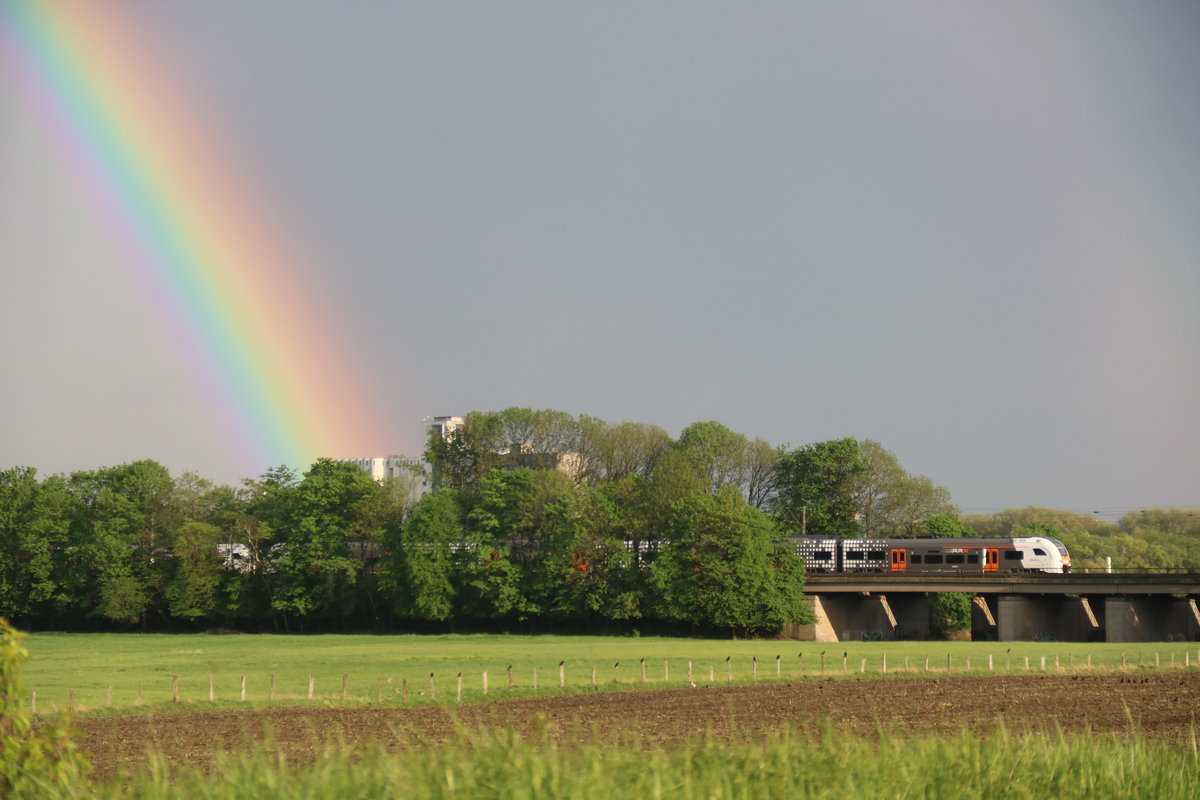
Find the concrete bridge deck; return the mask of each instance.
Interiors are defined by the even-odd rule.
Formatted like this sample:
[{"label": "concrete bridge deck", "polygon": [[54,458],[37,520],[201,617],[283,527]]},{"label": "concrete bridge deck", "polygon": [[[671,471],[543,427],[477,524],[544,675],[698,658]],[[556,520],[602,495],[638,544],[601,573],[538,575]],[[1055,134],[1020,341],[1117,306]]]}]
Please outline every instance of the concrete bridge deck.
[{"label": "concrete bridge deck", "polygon": [[976,594],[1136,595],[1200,595],[1200,573],[1089,573],[994,575],[894,575],[886,573],[863,573],[809,574],[806,580],[806,593],[887,593],[962,592]]},{"label": "concrete bridge deck", "polygon": [[893,575],[877,573],[809,574],[805,591],[812,603],[818,622],[800,636],[819,640],[928,638],[929,632],[927,593],[958,592],[973,594],[972,637],[1004,641],[1041,640],[1126,642],[1163,640],[1200,641],[1200,573],[1091,573],[999,575]]}]

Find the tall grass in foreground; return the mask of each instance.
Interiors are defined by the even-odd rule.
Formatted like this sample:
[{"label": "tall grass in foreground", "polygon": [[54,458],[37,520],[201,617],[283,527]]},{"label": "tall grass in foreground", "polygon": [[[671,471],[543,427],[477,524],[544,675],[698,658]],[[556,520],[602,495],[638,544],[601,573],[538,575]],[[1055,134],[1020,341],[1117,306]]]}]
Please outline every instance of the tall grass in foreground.
[{"label": "tall grass in foreground", "polygon": [[1183,744],[1151,740],[1137,734],[1103,736],[1015,734],[999,728],[987,736],[899,737],[881,733],[866,737],[837,733],[830,728],[818,733],[785,732],[766,739],[731,743],[703,739],[665,748],[593,736],[590,742],[568,749],[556,748],[548,739],[528,743],[511,731],[462,734],[455,744],[390,755],[378,747],[352,749],[333,747],[308,765],[290,765],[268,747],[251,754],[218,756],[206,776],[188,767],[173,772],[159,761],[127,780],[100,786],[59,786],[29,797],[100,798],[119,800],[229,800],[244,798],[403,798],[410,800],[506,798],[517,800],[540,798],[694,798],[759,800],[765,797],[831,798],[1056,798],[1060,800],[1111,798],[1180,798],[1200,783],[1200,761],[1195,733]]}]

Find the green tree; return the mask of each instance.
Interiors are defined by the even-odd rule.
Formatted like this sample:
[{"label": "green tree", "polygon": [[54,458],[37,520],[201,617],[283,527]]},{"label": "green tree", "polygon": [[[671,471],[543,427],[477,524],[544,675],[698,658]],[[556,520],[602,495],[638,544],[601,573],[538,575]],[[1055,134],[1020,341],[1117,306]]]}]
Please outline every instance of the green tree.
[{"label": "green tree", "polygon": [[925,520],[922,533],[928,536],[948,538],[976,537],[976,532],[964,524],[956,514],[946,513],[932,516]]},{"label": "green tree", "polygon": [[73,578],[68,591],[76,598],[97,598],[99,602],[85,610],[115,622],[144,624],[160,599],[170,570],[169,548],[171,527],[179,521],[171,502],[174,484],[167,470],[156,462],[144,460],[93,471],[72,473],[66,485],[75,497],[77,513],[71,529],[73,554],[84,569],[70,571]]},{"label": "green tree", "polygon": [[746,449],[746,491],[748,503],[754,507],[764,511],[770,508],[775,490],[775,468],[777,452],[768,442],[760,438],[749,442]]},{"label": "green tree", "polygon": [[363,529],[362,507],[381,489],[369,475],[350,463],[323,458],[313,464],[296,488],[289,522],[277,550],[278,556],[273,562],[272,607],[286,617],[306,618],[317,614],[332,615],[347,607],[350,591],[360,576],[361,561],[351,556],[347,541],[358,541],[374,533]]},{"label": "green tree", "polygon": [[689,625],[728,630],[734,633],[776,633],[784,623],[800,621],[807,615],[802,596],[803,572],[797,558],[772,544],[776,531],[769,517],[746,504],[741,492],[728,486],[714,495],[696,495],[678,502],[668,533],[669,542],[651,567],[650,579],[658,594],[659,612],[664,618]]},{"label": "green tree", "polygon": [[873,440],[864,440],[859,444],[865,468],[859,477],[856,491],[864,535],[868,537],[911,537],[923,534],[925,521],[932,517],[955,514],[957,510],[950,501],[949,491],[937,486],[927,477],[911,475],[903,469],[895,455]]},{"label": "green tree", "polygon": [[728,485],[742,488],[747,482],[747,450],[749,443],[746,437],[733,431],[716,421],[695,422],[682,431],[676,446],[691,465],[709,493],[715,494]]},{"label": "green tree", "polygon": [[846,438],[807,445],[790,451],[782,450],[776,460],[775,479],[776,495],[771,509],[780,525],[793,532],[828,536],[855,537],[861,534],[858,493],[860,481],[867,467],[858,443],[854,438]]},{"label": "green tree", "polygon": [[456,613],[455,552],[464,539],[461,511],[452,491],[423,496],[413,507],[405,523],[395,528],[387,537],[381,588],[397,613],[404,618],[425,622],[441,622],[449,620]]},{"label": "green tree", "polygon": [[972,596],[966,593],[946,592],[944,593],[929,593],[929,621],[931,632],[949,638],[964,631],[970,631],[972,618]]},{"label": "green tree", "polygon": [[671,438],[663,429],[657,426],[628,422],[614,424],[590,419],[582,435],[581,448],[587,461],[589,477],[595,482],[612,483],[633,476],[648,478],[653,474],[657,461],[671,448]]},{"label": "green tree", "polygon": [[12,619],[52,613],[53,609],[67,603],[68,597],[63,579],[63,557],[70,544],[70,522],[74,512],[72,499],[61,476],[52,476],[39,483],[34,468],[17,467],[0,472],[0,616]]},{"label": "green tree", "polygon": [[172,550],[175,568],[166,586],[166,596],[170,613],[175,619],[194,620],[213,616],[217,610],[224,569],[218,551],[218,545],[223,538],[221,529],[208,523],[188,520],[175,531]]},{"label": "green tree", "polygon": [[498,465],[500,444],[503,434],[499,419],[495,413],[470,412],[465,418],[462,426],[446,437],[433,430],[429,432],[424,457],[431,467],[431,481],[435,491],[442,489],[469,490],[486,474]]}]

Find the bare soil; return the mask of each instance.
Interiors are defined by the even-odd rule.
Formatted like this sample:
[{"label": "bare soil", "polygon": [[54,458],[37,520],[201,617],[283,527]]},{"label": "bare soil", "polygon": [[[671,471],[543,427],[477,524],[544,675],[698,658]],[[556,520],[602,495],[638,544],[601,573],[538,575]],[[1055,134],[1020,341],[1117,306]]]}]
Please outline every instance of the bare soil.
[{"label": "bare soil", "polygon": [[263,742],[269,727],[271,746],[302,760],[331,740],[353,744],[373,739],[394,750],[413,749],[450,740],[459,732],[506,726],[525,736],[550,736],[567,747],[575,736],[611,736],[631,745],[676,742],[705,734],[718,737],[755,736],[790,726],[812,730],[828,721],[841,730],[872,732],[878,727],[896,733],[930,733],[992,730],[1001,723],[1012,731],[1060,729],[1071,732],[1125,732],[1133,728],[1150,737],[1176,739],[1186,737],[1200,714],[1200,672],[1194,671],[1091,675],[1039,675],[1012,677],[902,677],[866,680],[810,680],[786,684],[587,693],[439,708],[337,707],[285,707],[262,710],[172,710],[125,716],[86,717],[75,720],[80,749],[93,763],[97,778],[112,777],[144,761],[149,748],[161,752],[170,763],[205,767],[215,749],[244,749],[251,743]]}]

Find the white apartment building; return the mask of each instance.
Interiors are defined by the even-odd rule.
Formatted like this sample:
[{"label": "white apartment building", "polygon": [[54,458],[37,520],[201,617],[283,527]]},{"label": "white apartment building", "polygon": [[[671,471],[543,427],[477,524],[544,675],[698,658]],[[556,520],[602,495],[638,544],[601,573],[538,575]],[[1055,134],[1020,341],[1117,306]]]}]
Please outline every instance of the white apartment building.
[{"label": "white apartment building", "polygon": [[431,430],[435,431],[444,439],[448,437],[454,432],[463,427],[465,419],[461,416],[434,416],[432,417],[427,417],[423,420],[427,431]]}]

